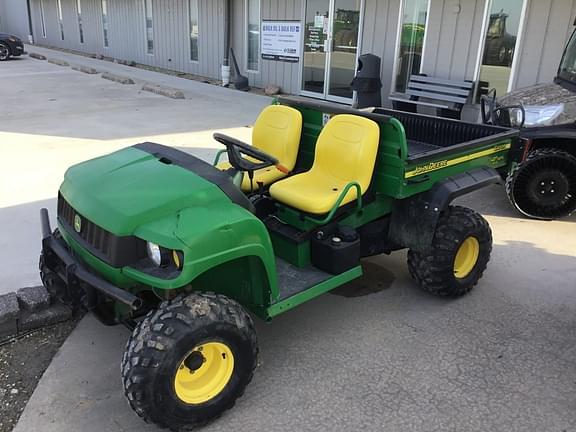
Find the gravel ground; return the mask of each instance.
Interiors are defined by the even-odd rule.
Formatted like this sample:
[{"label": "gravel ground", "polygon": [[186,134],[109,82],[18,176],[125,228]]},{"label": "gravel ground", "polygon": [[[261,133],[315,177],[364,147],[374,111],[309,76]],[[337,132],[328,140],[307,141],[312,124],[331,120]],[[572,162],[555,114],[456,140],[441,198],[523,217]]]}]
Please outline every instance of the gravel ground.
[{"label": "gravel ground", "polygon": [[17,422],[39,380],[64,341],[79,321],[75,319],[33,331],[17,339],[0,341],[0,432],[10,432]]}]

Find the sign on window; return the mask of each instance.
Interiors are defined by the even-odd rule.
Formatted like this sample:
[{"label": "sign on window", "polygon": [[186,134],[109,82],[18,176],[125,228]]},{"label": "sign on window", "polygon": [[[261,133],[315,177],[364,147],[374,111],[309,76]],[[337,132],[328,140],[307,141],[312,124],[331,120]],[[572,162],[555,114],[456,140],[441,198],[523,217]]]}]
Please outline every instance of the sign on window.
[{"label": "sign on window", "polygon": [[298,21],[262,21],[261,37],[262,49],[261,55],[262,59],[269,60],[292,62],[298,62],[301,55],[301,23]]}]

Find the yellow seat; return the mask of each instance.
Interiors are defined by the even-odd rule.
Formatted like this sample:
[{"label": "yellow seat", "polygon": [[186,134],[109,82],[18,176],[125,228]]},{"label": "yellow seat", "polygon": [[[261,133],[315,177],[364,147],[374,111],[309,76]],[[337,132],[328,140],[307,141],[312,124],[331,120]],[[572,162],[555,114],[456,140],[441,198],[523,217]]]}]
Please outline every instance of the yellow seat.
[{"label": "yellow seat", "polygon": [[[366,192],[370,184],[376,159],[379,142],[379,126],[373,121],[364,117],[346,114],[334,116],[321,131],[316,144],[314,164],[309,171],[274,183],[270,188],[270,195],[279,202],[308,213],[317,214],[327,214],[336,203],[347,184],[354,182],[359,184],[362,194]],[[344,205],[356,199],[357,195],[356,188],[351,188],[340,205]]]},{"label": "yellow seat", "polygon": [[[261,112],[254,125],[252,135],[252,145],[257,148],[275,157],[284,168],[291,172],[294,168],[296,163],[302,128],[302,114],[297,110],[288,106],[276,105],[270,105]],[[287,175],[273,166],[254,171],[253,190],[258,189],[258,182],[267,186]],[[244,192],[251,192],[251,186],[248,175],[244,175],[241,187]],[[218,163],[217,168],[224,170],[231,168],[229,162]]]}]

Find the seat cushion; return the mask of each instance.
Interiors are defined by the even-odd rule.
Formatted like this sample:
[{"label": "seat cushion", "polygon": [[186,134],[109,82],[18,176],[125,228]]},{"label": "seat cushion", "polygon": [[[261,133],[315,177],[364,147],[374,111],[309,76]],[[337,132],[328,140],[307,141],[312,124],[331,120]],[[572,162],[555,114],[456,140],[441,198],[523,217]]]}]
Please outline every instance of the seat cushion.
[{"label": "seat cushion", "polygon": [[[377,123],[367,118],[355,115],[344,114],[334,116],[321,131],[316,144],[314,162],[310,171],[277,182],[270,187],[270,195],[278,201],[307,213],[318,214],[328,213],[333,208],[346,185],[353,183],[359,184],[362,194],[368,190],[371,181],[379,144],[379,127]],[[339,206],[347,204],[357,198],[357,188],[351,188]]]},{"label": "seat cushion", "polygon": [[[332,208],[348,182],[329,176],[319,176],[312,172],[308,172],[302,174],[296,175],[276,183],[270,187],[270,193],[273,198],[282,203],[312,214],[327,214]],[[356,199],[357,195],[356,188],[351,188],[340,205],[346,204]]]},{"label": "seat cushion", "polygon": [[[277,167],[272,166],[254,171],[253,188],[251,191],[250,184],[250,180],[246,172],[244,176],[241,187],[244,192],[258,191],[258,182],[262,182],[265,187],[285,177],[287,175],[276,168]],[[226,161],[219,163],[216,167],[221,170],[228,170],[232,167],[229,162]]]}]

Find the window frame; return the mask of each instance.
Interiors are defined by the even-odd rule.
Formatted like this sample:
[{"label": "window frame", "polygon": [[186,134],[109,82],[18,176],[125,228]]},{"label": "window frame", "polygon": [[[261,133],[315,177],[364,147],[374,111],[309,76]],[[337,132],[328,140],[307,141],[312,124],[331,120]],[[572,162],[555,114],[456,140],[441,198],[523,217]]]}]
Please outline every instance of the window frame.
[{"label": "window frame", "polygon": [[82,14],[81,0],[76,0],[76,4],[77,20],[79,35],[79,41],[82,46],[85,42],[84,37],[83,25]]},{"label": "window frame", "polygon": [[[144,7],[145,27],[144,25],[145,35],[145,46],[146,54],[150,56],[154,56],[155,52],[154,24],[153,22],[154,18],[154,13],[153,0],[143,0]],[[151,25],[150,27],[152,36],[149,40],[148,25],[148,16],[151,20]],[[149,42],[152,42],[152,48],[150,49]],[[150,5],[150,9],[148,8],[148,4]]]},{"label": "window frame", "polygon": [[[404,13],[406,2],[406,0],[401,0],[398,17],[396,37],[396,43],[394,53],[393,71],[390,88],[391,93],[398,93],[396,87],[398,75],[399,59],[399,55],[401,47],[401,43],[403,24]],[[421,58],[419,73],[423,72],[424,59],[426,52],[426,45],[432,0],[427,0],[427,7],[424,38],[423,40]]]},{"label": "window frame", "polygon": [[60,33],[60,38],[63,42],[65,40],[64,29],[63,19],[62,4],[62,0],[57,0],[57,14],[59,27]]},{"label": "window frame", "polygon": [[103,44],[104,48],[107,49],[110,47],[109,40],[109,35],[108,4],[108,0],[100,0],[101,10],[101,22],[102,26]]},{"label": "window frame", "polygon": [[261,0],[255,0],[258,1],[258,23],[259,29],[258,52],[256,57],[257,59],[257,69],[252,69],[249,67],[250,63],[249,58],[249,40],[250,10],[249,6],[250,4],[250,0],[245,0],[244,5],[245,3],[244,14],[245,15],[244,26],[245,31],[244,38],[244,43],[246,48],[244,58],[244,64],[246,72],[256,74],[260,74],[261,64],[261,29],[262,23],[261,4]]},{"label": "window frame", "polygon": [[[526,25],[528,18],[529,0],[522,0],[523,2],[519,21],[517,38],[514,51],[515,51],[511,67],[510,75],[507,87],[507,93],[511,92],[514,88],[518,75],[518,68],[519,58],[523,45]],[[486,0],[484,10],[483,21],[482,25],[474,74],[475,88],[474,94],[478,95],[478,90],[481,72],[482,63],[486,41],[487,31],[489,23],[492,6],[494,0]]]},{"label": "window frame", "polygon": [[[200,17],[200,0],[188,0],[188,48],[189,46],[188,54],[188,58],[190,63],[198,64],[200,59],[200,23],[199,25]],[[196,25],[198,29],[197,35],[195,39],[196,41],[196,59],[192,58],[192,27],[192,2],[194,2],[195,6],[194,8],[196,12],[195,19],[196,17]]]},{"label": "window frame", "polygon": [[39,0],[40,6],[40,12],[41,24],[42,36],[43,38],[47,38],[47,34],[46,27],[45,17],[44,0]]}]

